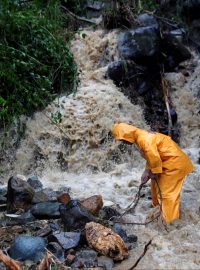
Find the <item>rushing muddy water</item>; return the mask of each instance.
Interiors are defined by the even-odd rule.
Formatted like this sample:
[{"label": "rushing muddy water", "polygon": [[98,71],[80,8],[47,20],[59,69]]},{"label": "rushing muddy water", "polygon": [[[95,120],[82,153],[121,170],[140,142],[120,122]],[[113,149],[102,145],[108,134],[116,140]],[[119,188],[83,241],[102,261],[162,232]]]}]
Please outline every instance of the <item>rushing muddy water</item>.
[{"label": "rushing muddy water", "polygon": [[[76,95],[65,96],[61,97],[43,111],[35,114],[32,118],[28,119],[26,135],[16,153],[16,160],[14,164],[8,163],[4,164],[5,182],[11,174],[18,173],[27,176],[35,174],[39,176],[45,186],[56,188],[63,186],[71,187],[71,193],[73,197],[83,198],[96,194],[101,194],[106,205],[119,205],[122,209],[131,203],[140,181],[140,177],[145,163],[133,145],[123,148],[118,142],[114,142],[110,134],[110,129],[115,122],[128,122],[145,129],[149,128],[143,118],[142,109],[137,105],[133,105],[116,87],[112,82],[104,77],[108,63],[118,58],[116,50],[116,32],[105,33],[100,30],[93,31],[83,30],[85,35],[79,34],[73,42],[72,49],[81,73],[80,77],[81,82]],[[200,181],[199,150],[200,146],[199,131],[199,106],[197,100],[198,92],[200,88],[200,66],[197,60],[192,60],[193,66],[188,68],[188,73],[186,77],[181,73],[171,73],[166,75],[172,89],[171,98],[178,114],[178,122],[181,128],[181,145],[194,162],[196,170],[187,177],[182,192],[181,214],[182,218],[170,225],[167,232],[160,222],[155,222],[146,226],[139,226],[125,225],[127,231],[138,235],[138,247],[131,251],[129,259],[117,265],[116,269],[125,270],[130,268],[142,253],[145,244],[152,238],[152,243],[144,257],[135,269],[200,269],[200,223],[199,219],[200,211]],[[150,191],[148,186],[143,191],[146,196],[141,199],[135,213],[126,217],[128,221],[144,221],[152,216],[153,210],[148,196]],[[59,125],[52,124],[51,117],[58,110],[62,116],[62,121]]]}]

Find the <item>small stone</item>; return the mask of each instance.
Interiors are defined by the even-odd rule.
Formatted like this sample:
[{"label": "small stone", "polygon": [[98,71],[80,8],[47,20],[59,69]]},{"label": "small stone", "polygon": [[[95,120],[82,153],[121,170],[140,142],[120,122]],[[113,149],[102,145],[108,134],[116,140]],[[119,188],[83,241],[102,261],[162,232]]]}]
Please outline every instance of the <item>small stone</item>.
[{"label": "small stone", "polygon": [[114,265],[114,261],[112,259],[105,256],[101,256],[99,257],[98,258],[98,266],[101,267],[106,270],[110,270],[113,269]]},{"label": "small stone", "polygon": [[88,248],[84,248],[82,249],[76,253],[75,260],[73,264],[71,265],[72,269],[76,269],[81,266],[84,267],[88,268],[87,269],[91,267],[96,267],[97,265],[97,252],[95,250]]},{"label": "small stone", "polygon": [[57,242],[66,250],[73,248],[77,246],[78,246],[79,242],[80,242],[80,238],[81,234],[77,232],[61,232],[57,231],[48,237],[48,240],[51,242]]},{"label": "small stone", "polygon": [[66,205],[62,204],[60,206],[60,212],[62,221],[64,224],[64,226],[65,230],[69,231],[74,230],[80,230],[84,228],[86,223],[90,222],[95,220],[95,218],[86,208],[81,205],[79,201],[75,200],[69,200],[71,201],[67,204]]},{"label": "small stone", "polygon": [[92,196],[84,200],[80,201],[81,205],[83,205],[90,213],[94,215],[98,215],[99,212],[103,205],[103,200],[101,195],[95,195],[93,196]]},{"label": "small stone", "polygon": [[62,248],[59,243],[55,242],[51,242],[47,245],[47,249],[58,259],[60,260],[58,261],[64,262],[65,258],[64,257],[64,250]]},{"label": "small stone", "polygon": [[23,180],[23,176],[22,178],[16,177],[18,176],[14,176],[10,178],[8,182],[7,197],[7,210],[10,214],[11,213],[15,212],[20,209],[25,209],[25,210],[29,208],[32,202],[32,201],[34,194],[34,190],[27,182]]},{"label": "small stone", "polygon": [[27,181],[31,187],[35,190],[42,189],[43,188],[43,184],[41,182],[38,178],[37,176],[32,176],[30,177],[29,177]]},{"label": "small stone", "polygon": [[74,261],[75,257],[75,255],[69,254],[68,254],[66,258],[66,259],[68,263],[69,264],[70,264]]},{"label": "small stone", "polygon": [[43,219],[60,218],[60,213],[59,208],[61,204],[57,202],[43,202],[45,203],[41,203],[35,204],[35,205],[31,207],[31,211],[32,215],[36,217],[36,218]]},{"label": "small stone", "polygon": [[45,250],[45,243],[44,239],[40,237],[36,237],[25,235],[19,235],[21,236],[17,236],[8,252],[10,256],[10,257],[16,260],[23,261],[28,260],[36,262],[40,261],[43,257]]},{"label": "small stone", "polygon": [[57,200],[58,202],[64,204],[68,204],[71,199],[69,194],[68,193],[64,193],[59,195],[58,194]]}]

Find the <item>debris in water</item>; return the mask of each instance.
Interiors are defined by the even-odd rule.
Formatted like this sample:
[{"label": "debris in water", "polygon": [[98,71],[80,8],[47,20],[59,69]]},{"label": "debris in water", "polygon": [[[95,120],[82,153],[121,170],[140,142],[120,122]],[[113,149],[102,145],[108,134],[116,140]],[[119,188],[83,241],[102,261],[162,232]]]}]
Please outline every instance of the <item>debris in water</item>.
[{"label": "debris in water", "polygon": [[85,228],[86,232],[86,238],[89,245],[91,247],[98,251],[100,254],[111,257],[112,258],[117,261],[123,260],[124,259],[128,257],[128,249],[125,244],[121,237],[110,229],[105,227],[100,224],[93,222],[91,222],[86,224]]}]

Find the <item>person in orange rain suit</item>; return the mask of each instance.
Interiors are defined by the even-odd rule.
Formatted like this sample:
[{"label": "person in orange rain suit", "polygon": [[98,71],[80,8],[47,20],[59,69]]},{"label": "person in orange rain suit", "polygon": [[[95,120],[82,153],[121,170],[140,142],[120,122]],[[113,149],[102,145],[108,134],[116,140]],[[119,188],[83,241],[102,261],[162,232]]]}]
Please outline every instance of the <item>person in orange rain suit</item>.
[{"label": "person in orange rain suit", "polygon": [[157,179],[158,185],[162,194],[162,214],[165,221],[169,224],[174,220],[179,218],[180,198],[180,194],[184,178],[188,174],[192,172],[194,168],[189,158],[170,137],[157,132],[149,132],[124,123],[117,124],[114,124],[112,131],[115,139],[124,141],[132,144],[135,143],[141,154],[146,161],[146,168],[141,177],[141,183],[145,183],[151,178],[151,185],[152,203],[154,207],[159,204],[160,201],[158,188],[154,179]]}]

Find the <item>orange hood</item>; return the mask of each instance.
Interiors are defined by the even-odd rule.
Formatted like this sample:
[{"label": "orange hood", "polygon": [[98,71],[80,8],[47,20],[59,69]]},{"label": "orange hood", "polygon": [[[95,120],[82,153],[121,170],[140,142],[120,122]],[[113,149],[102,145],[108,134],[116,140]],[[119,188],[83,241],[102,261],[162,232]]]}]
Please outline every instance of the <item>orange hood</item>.
[{"label": "orange hood", "polygon": [[127,141],[131,143],[134,143],[136,138],[136,132],[137,128],[131,125],[123,123],[118,123],[120,124],[114,124],[112,130],[113,135],[116,140],[123,140]]}]

